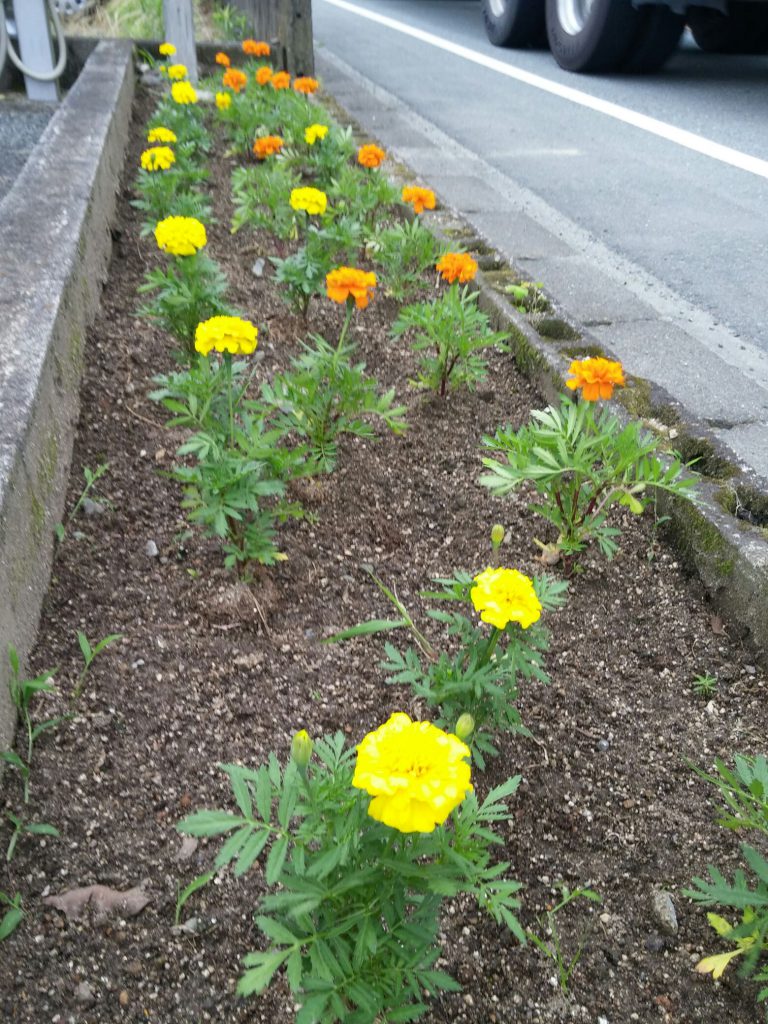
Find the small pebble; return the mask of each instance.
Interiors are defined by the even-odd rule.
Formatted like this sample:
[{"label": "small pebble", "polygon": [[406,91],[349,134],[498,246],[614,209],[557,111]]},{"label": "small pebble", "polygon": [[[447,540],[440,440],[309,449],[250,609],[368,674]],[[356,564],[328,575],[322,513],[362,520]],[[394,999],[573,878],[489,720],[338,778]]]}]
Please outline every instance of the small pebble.
[{"label": "small pebble", "polygon": [[610,747],[610,742],[606,739],[602,738],[597,742],[596,746],[598,751],[602,752],[606,752]]},{"label": "small pebble", "polygon": [[130,1001],[128,992],[126,990],[122,990],[119,995],[118,1000],[121,1007],[127,1007]]},{"label": "small pebble", "polygon": [[254,262],[251,269],[252,273],[255,277],[259,278],[263,277],[265,265],[265,261],[263,257],[258,257]]},{"label": "small pebble", "polygon": [[75,1000],[80,1004],[87,1007],[94,1005],[96,1001],[96,997],[90,985],[87,981],[82,981],[77,986],[75,990]]},{"label": "small pebble", "polygon": [[145,545],[144,552],[146,556],[150,558],[154,558],[158,556],[159,550],[154,540],[149,540]]},{"label": "small pebble", "polygon": [[678,931],[678,924],[676,910],[670,894],[663,890],[654,890],[651,895],[651,911],[654,919],[663,933],[670,936],[676,935]]},{"label": "small pebble", "polygon": [[98,515],[103,514],[105,510],[105,506],[99,502],[86,497],[83,501],[82,506],[85,516],[92,517]]}]

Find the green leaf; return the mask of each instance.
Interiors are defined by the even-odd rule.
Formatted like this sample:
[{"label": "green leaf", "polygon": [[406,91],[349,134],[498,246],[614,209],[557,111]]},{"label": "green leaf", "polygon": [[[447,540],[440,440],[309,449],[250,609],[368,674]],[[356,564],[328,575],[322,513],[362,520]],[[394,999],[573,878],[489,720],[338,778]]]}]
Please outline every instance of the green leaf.
[{"label": "green leaf", "polygon": [[86,636],[83,632],[78,631],[77,636],[80,648],[86,665],[89,665],[93,657],[93,652]]},{"label": "green leaf", "polygon": [[198,876],[189,883],[179,894],[177,898],[175,918],[176,926],[179,923],[181,911],[188,900],[194,893],[209,883],[215,877],[216,871],[209,871]]},{"label": "green leaf", "polygon": [[225,833],[246,824],[243,818],[225,811],[207,811],[203,810],[191,814],[176,825],[177,830],[183,833],[199,837],[208,837]]},{"label": "green leaf", "polygon": [[248,968],[238,982],[237,989],[238,994],[242,996],[248,996],[262,992],[269,984],[272,978],[289,954],[289,950],[269,950],[265,952],[256,952],[249,954],[243,959]]},{"label": "green leaf", "polygon": [[278,882],[287,854],[289,842],[289,837],[285,836],[281,836],[274,844],[271,849],[268,857],[265,872],[267,885],[273,885]]},{"label": "green leaf", "polygon": [[25,916],[24,912],[20,906],[12,905],[6,912],[0,922],[0,942],[9,937],[18,926]]},{"label": "green leaf", "polygon": [[357,625],[341,631],[323,640],[323,643],[335,643],[357,637],[371,635],[382,632],[407,627],[408,621],[402,618],[394,620],[371,620]]},{"label": "green leaf", "polygon": [[258,772],[256,784],[256,803],[259,815],[265,824],[269,824],[271,817],[272,791],[272,784],[266,767],[262,766]]},{"label": "green leaf", "polygon": [[57,828],[47,823],[33,823],[24,825],[24,831],[31,834],[38,835],[47,835],[55,837],[60,837],[60,833]]},{"label": "green leaf", "polygon": [[240,851],[234,870],[234,874],[239,877],[246,873],[252,866],[266,845],[270,832],[266,829],[259,831],[253,831],[248,839]]},{"label": "green leaf", "polygon": [[255,920],[256,924],[267,937],[274,942],[294,946],[300,941],[287,927],[274,919],[264,916],[257,916]]}]

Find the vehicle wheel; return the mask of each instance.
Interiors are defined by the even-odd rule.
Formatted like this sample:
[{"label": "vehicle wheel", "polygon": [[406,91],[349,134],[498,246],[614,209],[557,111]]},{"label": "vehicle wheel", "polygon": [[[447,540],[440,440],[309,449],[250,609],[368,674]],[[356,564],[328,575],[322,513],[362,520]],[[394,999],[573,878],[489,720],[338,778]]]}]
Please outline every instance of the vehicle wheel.
[{"label": "vehicle wheel", "polygon": [[646,19],[626,61],[622,68],[624,72],[640,74],[658,71],[676,49],[685,25],[685,18],[674,14],[667,8],[660,5],[655,5],[645,10]]},{"label": "vehicle wheel", "polygon": [[546,0],[546,24],[550,48],[559,65],[568,71],[593,72],[617,70],[626,62],[643,23],[643,15],[632,7],[630,0]]},{"label": "vehicle wheel", "polygon": [[706,52],[737,54],[763,54],[768,52],[768,10],[765,6],[747,2],[734,2],[729,5],[729,15],[723,15],[718,11],[705,7],[690,7],[686,16],[691,31],[698,46]]},{"label": "vehicle wheel", "polygon": [[522,48],[527,46],[540,47],[546,46],[546,35],[544,6],[544,0],[480,0],[486,33],[490,41],[497,46]]}]

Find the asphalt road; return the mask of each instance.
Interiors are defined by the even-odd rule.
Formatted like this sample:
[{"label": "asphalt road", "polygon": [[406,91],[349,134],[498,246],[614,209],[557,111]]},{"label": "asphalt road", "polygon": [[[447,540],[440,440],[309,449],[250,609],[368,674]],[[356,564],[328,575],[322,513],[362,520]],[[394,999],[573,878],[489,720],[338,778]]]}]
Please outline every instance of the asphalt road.
[{"label": "asphalt road", "polygon": [[[656,363],[655,379],[665,383],[667,354],[671,380],[698,365],[697,345],[720,358],[729,371],[722,378],[734,411],[697,408],[698,391],[681,384],[681,398],[713,426],[743,427],[752,439],[737,453],[765,473],[768,468],[768,150],[768,58],[707,56],[687,41],[659,75],[639,77],[576,76],[560,70],[548,52],[498,50],[487,41],[478,2],[458,0],[315,0],[313,16],[317,48],[341,69],[356,72],[382,90],[384,108],[396,102],[418,115],[425,130],[474,161],[472,175],[503,193],[506,182],[525,210],[570,249],[590,259],[590,265],[613,264],[613,279],[629,286],[634,298],[665,305],[663,322],[690,323],[693,341],[681,368],[671,366],[680,347],[671,335],[666,351],[647,352],[643,370]],[[563,258],[546,266],[555,277],[541,278],[576,316],[585,317],[585,303],[577,300],[578,281],[569,279]],[[501,220],[479,200],[481,227],[491,237]],[[419,157],[418,139],[402,139],[401,155]],[[629,316],[640,336],[648,317],[639,309]],[[395,20],[394,25],[371,20],[364,14]],[[706,372],[721,377],[717,360]],[[411,28],[435,38],[414,38]]]}]

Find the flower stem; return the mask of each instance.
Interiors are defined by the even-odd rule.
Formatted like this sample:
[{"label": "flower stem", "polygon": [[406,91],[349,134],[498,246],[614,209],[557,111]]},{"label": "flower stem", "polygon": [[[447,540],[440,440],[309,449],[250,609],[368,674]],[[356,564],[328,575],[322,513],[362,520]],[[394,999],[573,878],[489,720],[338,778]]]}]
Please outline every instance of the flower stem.
[{"label": "flower stem", "polygon": [[234,438],[234,420],[233,399],[232,376],[232,354],[226,351],[223,355],[224,363],[227,379],[229,418],[230,445],[234,449],[235,445]]}]

